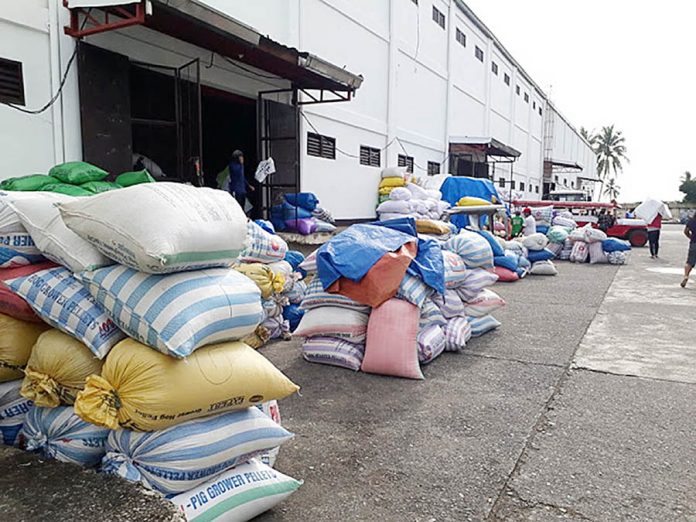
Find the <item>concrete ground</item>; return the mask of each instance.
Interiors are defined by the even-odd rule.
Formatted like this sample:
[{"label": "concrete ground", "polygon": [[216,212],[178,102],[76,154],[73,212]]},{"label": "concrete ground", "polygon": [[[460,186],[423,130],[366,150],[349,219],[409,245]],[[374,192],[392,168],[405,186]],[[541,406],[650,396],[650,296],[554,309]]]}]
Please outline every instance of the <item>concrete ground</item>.
[{"label": "concrete ground", "polygon": [[[298,341],[278,342],[261,350],[302,388],[301,394],[280,402],[284,426],[297,434],[280,452],[276,468],[305,482],[301,489],[259,521],[328,521],[601,520],[696,520],[696,415],[695,315],[696,279],[686,291],[677,286],[687,243],[676,227],[667,227],[663,235],[663,252],[660,260],[650,260],[646,249],[634,250],[626,267],[559,264],[559,277],[530,277],[522,282],[494,287],[509,303],[495,315],[504,325],[495,332],[471,342],[465,354],[444,354],[425,369],[425,381],[411,381],[358,373],[302,361]],[[0,520],[120,520],[176,520],[179,515],[164,502],[118,480],[80,471],[68,465],[40,462],[35,457],[7,450],[0,452]]]}]

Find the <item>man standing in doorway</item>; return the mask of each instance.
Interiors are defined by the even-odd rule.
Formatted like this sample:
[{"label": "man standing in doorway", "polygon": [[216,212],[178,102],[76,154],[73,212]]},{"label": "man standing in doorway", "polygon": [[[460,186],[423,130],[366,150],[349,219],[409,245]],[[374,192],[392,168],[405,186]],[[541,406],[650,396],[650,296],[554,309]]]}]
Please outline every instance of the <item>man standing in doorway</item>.
[{"label": "man standing in doorway", "polygon": [[523,236],[529,236],[536,233],[536,221],[531,212],[531,208],[525,208],[523,211],[524,217],[525,215],[524,221]]},{"label": "man standing in doorway", "polygon": [[695,265],[696,267],[696,211],[695,211],[685,226],[684,233],[690,240],[686,264],[684,270],[684,277],[681,283],[681,287],[685,288],[692,270]]},{"label": "man standing in doorway", "polygon": [[243,211],[245,206],[247,191],[248,187],[250,191],[254,191],[254,187],[246,180],[244,169],[244,156],[241,150],[235,150],[232,155],[232,159],[229,165],[229,191],[239,204]]},{"label": "man standing in doorway", "polygon": [[651,258],[655,259],[658,258],[660,233],[662,224],[662,215],[658,212],[655,218],[647,227],[649,243]]}]

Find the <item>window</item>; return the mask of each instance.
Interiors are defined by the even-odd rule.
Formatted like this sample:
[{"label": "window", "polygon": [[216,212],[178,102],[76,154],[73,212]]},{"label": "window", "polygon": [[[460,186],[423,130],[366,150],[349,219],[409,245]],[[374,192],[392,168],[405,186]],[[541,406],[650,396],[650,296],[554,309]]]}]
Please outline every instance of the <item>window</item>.
[{"label": "window", "polygon": [[433,175],[440,174],[440,163],[436,162],[428,161],[427,168],[428,175]]},{"label": "window", "polygon": [[538,195],[539,191],[539,185],[536,185],[535,190],[535,191]]},{"label": "window", "polygon": [[536,110],[536,103],[537,102],[533,101],[533,110]]},{"label": "window", "polygon": [[520,87],[518,84],[516,87],[516,94],[519,95],[520,95]]},{"label": "window", "polygon": [[0,102],[9,103],[20,105],[25,105],[25,98],[22,63],[16,61],[0,58]]},{"label": "window", "polygon": [[511,180],[510,183],[510,188],[513,190],[517,189],[516,188],[516,182],[513,180]]},{"label": "window", "polygon": [[524,192],[525,190],[525,184],[524,182],[520,182],[520,191]]},{"label": "window", "polygon": [[559,183],[559,176],[555,176],[555,183]]},{"label": "window", "polygon": [[563,185],[567,187],[568,185],[567,178],[564,178],[563,183]]},{"label": "window", "polygon": [[504,80],[505,84],[509,86],[510,84],[510,76],[506,73],[504,73]]},{"label": "window", "polygon": [[506,183],[506,182],[505,178],[500,177],[498,181],[499,185],[500,188],[504,188]]},{"label": "window", "polygon": [[542,116],[542,108],[543,107],[539,106],[538,111],[539,115]]},{"label": "window", "polygon": [[484,61],[484,53],[482,49],[477,46],[475,46],[475,55],[478,60],[482,62]]},{"label": "window", "polygon": [[329,159],[335,159],[336,155],[336,148],[335,146],[336,142],[335,138],[324,136],[314,133],[307,133],[307,154],[310,156],[314,156]]},{"label": "window", "polygon": [[370,147],[366,146],[360,146],[360,164],[363,165],[375,167],[381,167],[381,153],[380,149]]},{"label": "window", "polygon": [[491,66],[493,74],[498,75],[498,66],[496,62],[491,62]]},{"label": "window", "polygon": [[527,103],[529,103],[529,95],[528,93],[524,93],[524,101]]},{"label": "window", "polygon": [[462,31],[457,28],[456,31],[456,40],[464,47],[466,47],[466,36]]},{"label": "window", "polygon": [[435,7],[433,5],[432,12],[432,17],[435,22],[442,28],[444,29],[445,27],[445,15],[441,12]]},{"label": "window", "polygon": [[414,158],[409,156],[402,155],[398,155],[398,166],[401,167],[406,167],[407,171],[408,172],[413,173],[414,171]]}]

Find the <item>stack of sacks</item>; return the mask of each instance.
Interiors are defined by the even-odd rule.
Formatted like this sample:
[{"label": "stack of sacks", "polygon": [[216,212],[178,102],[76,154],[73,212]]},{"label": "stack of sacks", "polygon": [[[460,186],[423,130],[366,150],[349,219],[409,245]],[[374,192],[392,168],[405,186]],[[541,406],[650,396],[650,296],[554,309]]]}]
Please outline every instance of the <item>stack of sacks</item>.
[{"label": "stack of sacks", "polygon": [[291,277],[288,279],[289,283],[284,286],[283,297],[287,299],[288,304],[283,309],[283,317],[288,323],[290,332],[294,332],[304,314],[304,310],[300,306],[304,298],[308,288],[304,279],[308,273],[299,266],[305,259],[304,255],[298,251],[288,251],[285,256],[284,260],[292,269]]},{"label": "stack of sacks", "polygon": [[532,264],[528,274],[532,275],[556,275],[557,272],[551,260],[556,257],[553,251],[547,248],[549,240],[545,234],[541,233],[536,233],[524,238],[522,242],[524,247],[528,250],[527,260]]},{"label": "stack of sacks", "polygon": [[381,178],[378,190],[378,203],[380,204],[390,199],[391,192],[396,188],[405,187],[407,180],[410,179],[410,174],[407,172],[405,167],[388,167],[381,170]]},{"label": "stack of sacks", "polygon": [[608,263],[618,265],[623,265],[626,261],[626,252],[631,250],[630,242],[614,238],[608,238],[602,242],[602,246],[603,250],[606,255]]},{"label": "stack of sacks", "polygon": [[547,248],[557,257],[559,257],[564,247],[565,242],[568,238],[570,231],[565,227],[558,225],[552,225],[549,229],[546,235],[549,241]]},{"label": "stack of sacks", "polygon": [[[28,358],[21,394],[35,403],[19,436],[23,447],[66,461],[94,467],[104,458],[103,469],[140,482],[164,494],[183,493],[197,485],[274,448],[290,435],[268,436],[269,430],[279,430],[275,422],[255,408],[262,402],[283,398],[298,388],[255,350],[237,340],[253,333],[263,318],[260,291],[254,282],[230,267],[240,253],[284,258],[283,244],[265,244],[244,250],[248,227],[243,212],[227,192],[169,183],[134,186],[86,198],[57,202],[43,198],[38,210],[19,200],[12,203],[46,257],[64,265],[4,281],[45,321],[58,329],[45,332],[37,339]],[[188,438],[193,428],[181,424],[203,417],[208,434],[218,429],[226,434],[212,455],[207,444],[191,444]],[[153,471],[151,458],[179,449],[182,456]],[[146,447],[139,431],[160,430]],[[177,483],[166,488],[144,470]],[[268,467],[259,469],[260,474],[276,474]],[[49,209],[61,213],[50,220]]]},{"label": "stack of sacks", "polygon": [[552,205],[548,206],[531,208],[532,215],[535,219],[537,232],[543,234],[547,233],[552,223],[554,212],[553,206]]},{"label": "stack of sacks", "polygon": [[559,226],[572,230],[577,228],[577,224],[572,213],[568,211],[559,211],[553,218],[552,225]]},{"label": "stack of sacks", "polygon": [[452,233],[450,227],[444,223],[432,223],[432,221],[439,222],[445,212],[450,206],[447,202],[443,201],[441,192],[433,189],[427,189],[408,179],[408,175],[403,168],[383,168],[380,186],[380,198],[377,213],[381,221],[411,217],[424,221],[419,225],[424,234],[441,235]]},{"label": "stack of sacks", "polygon": [[155,181],[146,170],[135,172],[126,172],[116,177],[115,182],[106,181],[109,173],[94,165],[80,161],[75,161],[57,165],[52,168],[47,175],[35,174],[14,178],[7,179],[0,183],[0,189],[10,191],[33,192],[39,191],[56,193],[74,196],[88,196],[137,184],[153,182]]},{"label": "stack of sacks", "polygon": [[[503,282],[514,282],[526,276],[526,268],[520,264],[521,251],[515,250],[508,248],[508,242],[497,237],[487,231],[475,231],[480,235],[489,243],[494,257],[493,260],[494,266],[492,270],[498,277],[498,281]],[[520,245],[515,241],[515,245]]]},{"label": "stack of sacks", "polygon": [[[606,233],[599,229],[594,228],[589,224],[583,227],[575,229],[570,233],[568,238],[572,245],[572,249],[569,258],[570,262],[580,263],[589,262],[593,264],[609,262],[608,252],[613,250],[614,245],[621,251],[626,248],[626,242],[615,242],[610,241],[607,245],[609,251],[605,251],[604,246],[604,242],[608,239]],[[621,261],[625,262],[626,257],[613,255],[614,262]],[[620,257],[625,257],[620,261]]]},{"label": "stack of sacks", "polygon": [[276,230],[298,233],[304,235],[315,233],[333,233],[336,229],[332,215],[329,211],[319,206],[319,201],[313,193],[284,194],[283,203],[271,207],[271,221]]}]

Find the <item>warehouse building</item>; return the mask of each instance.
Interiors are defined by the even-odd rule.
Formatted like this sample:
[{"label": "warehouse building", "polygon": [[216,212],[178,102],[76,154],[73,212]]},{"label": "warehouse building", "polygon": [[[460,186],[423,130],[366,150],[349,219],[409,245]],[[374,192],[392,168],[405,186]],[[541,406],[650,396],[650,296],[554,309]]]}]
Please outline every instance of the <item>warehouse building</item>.
[{"label": "warehouse building", "polygon": [[[164,178],[212,186],[235,148],[245,151],[250,167],[271,156],[277,169],[255,193],[256,211],[267,209],[286,191],[313,191],[338,219],[374,218],[380,168],[399,164],[421,176],[444,173],[492,178],[506,198],[537,199],[555,189],[588,189],[596,178],[594,152],[486,26],[460,0],[254,0],[68,0],[65,7],[62,0],[5,0],[0,7],[0,100],[15,106],[0,105],[0,168],[2,178],[47,171],[54,163],[83,158],[116,173],[131,169],[136,161],[146,162]],[[40,109],[60,90],[55,102],[38,115],[23,111]]]}]

